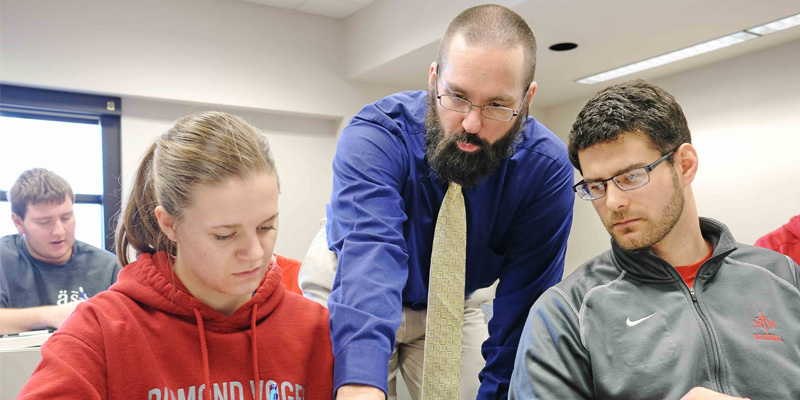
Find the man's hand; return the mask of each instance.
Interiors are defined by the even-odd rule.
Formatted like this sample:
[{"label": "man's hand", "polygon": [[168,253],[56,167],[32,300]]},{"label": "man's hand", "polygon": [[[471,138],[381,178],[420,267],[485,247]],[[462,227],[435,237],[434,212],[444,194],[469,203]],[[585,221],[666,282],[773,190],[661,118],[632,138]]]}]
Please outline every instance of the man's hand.
[{"label": "man's hand", "polygon": [[703,387],[695,387],[689,391],[689,392],[679,400],[749,400],[751,399],[735,397],[719,393]]},{"label": "man's hand", "polygon": [[79,303],[78,301],[75,301],[64,304],[47,307],[45,315],[45,321],[48,327],[59,328],[71,314],[75,309]]},{"label": "man's hand", "polygon": [[356,384],[348,384],[342,386],[338,389],[336,399],[339,400],[385,400],[386,396],[384,392],[376,387]]}]

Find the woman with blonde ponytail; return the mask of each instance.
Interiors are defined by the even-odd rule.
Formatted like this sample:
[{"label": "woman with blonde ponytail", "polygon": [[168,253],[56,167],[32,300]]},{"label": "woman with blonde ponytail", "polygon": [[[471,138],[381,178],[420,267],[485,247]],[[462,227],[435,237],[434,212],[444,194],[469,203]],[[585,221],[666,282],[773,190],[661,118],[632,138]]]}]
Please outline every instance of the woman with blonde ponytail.
[{"label": "woman with blonde ponytail", "polygon": [[238,117],[218,112],[198,113],[179,120],[148,149],[136,173],[128,201],[119,219],[116,242],[118,256],[123,266],[116,285],[80,305],[66,323],[42,346],[42,361],[23,389],[20,398],[131,399],[271,399],[274,388],[282,399],[332,399],[332,375],[333,361],[326,308],[284,289],[280,268],[271,260],[278,229],[279,180],[269,145],[261,133]]}]

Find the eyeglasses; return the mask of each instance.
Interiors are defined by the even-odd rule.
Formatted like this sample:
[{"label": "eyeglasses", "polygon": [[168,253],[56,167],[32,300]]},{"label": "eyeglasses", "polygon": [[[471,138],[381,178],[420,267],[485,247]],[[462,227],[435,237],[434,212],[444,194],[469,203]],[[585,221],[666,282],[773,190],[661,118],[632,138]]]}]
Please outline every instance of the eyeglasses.
[{"label": "eyeglasses", "polygon": [[581,181],[574,185],[573,189],[579,196],[582,200],[596,200],[602,198],[606,195],[607,181],[613,181],[620,190],[627,191],[633,190],[641,187],[649,183],[649,172],[655,168],[674,153],[677,149],[667,153],[651,164],[646,166],[634,168],[616,175],[607,179],[589,182]]},{"label": "eyeglasses", "polygon": [[[507,107],[486,105],[482,106],[477,106],[468,100],[453,94],[438,94],[438,83],[435,89],[437,98],[441,106],[449,110],[464,113],[469,113],[473,107],[479,108],[484,117],[492,120],[501,121],[510,121],[519,114],[524,103],[524,99],[527,94],[528,90],[526,90],[523,101],[518,110],[514,110]],[[438,64],[436,70],[436,76],[438,82]]]}]

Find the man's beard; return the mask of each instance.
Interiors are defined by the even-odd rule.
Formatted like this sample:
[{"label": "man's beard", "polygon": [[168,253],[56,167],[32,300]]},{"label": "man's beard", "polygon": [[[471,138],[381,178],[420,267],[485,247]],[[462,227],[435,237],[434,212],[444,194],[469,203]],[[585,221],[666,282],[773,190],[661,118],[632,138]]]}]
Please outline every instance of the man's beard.
[{"label": "man's beard", "polygon": [[[437,112],[436,97],[429,92],[426,100],[428,107],[425,120],[426,132],[426,147],[425,151],[427,161],[440,180],[444,182],[455,182],[465,188],[475,187],[479,181],[499,168],[502,162],[514,154],[515,148],[527,118],[527,105],[522,108],[513,125],[502,137],[492,144],[474,134],[461,131],[445,136]],[[471,153],[458,149],[457,142],[475,145],[479,148]]]},{"label": "man's beard", "polygon": [[608,231],[620,247],[626,250],[638,250],[652,247],[660,242],[674,229],[681,217],[685,201],[684,194],[675,172],[673,170],[673,194],[660,216],[651,216],[646,221],[650,225],[647,230],[641,232],[640,237],[631,237],[625,238],[625,234],[629,231],[624,232],[619,235],[615,235],[612,229],[614,223],[620,221],[633,217],[638,217],[635,215],[625,215],[616,212],[612,214],[612,220],[605,224]]}]

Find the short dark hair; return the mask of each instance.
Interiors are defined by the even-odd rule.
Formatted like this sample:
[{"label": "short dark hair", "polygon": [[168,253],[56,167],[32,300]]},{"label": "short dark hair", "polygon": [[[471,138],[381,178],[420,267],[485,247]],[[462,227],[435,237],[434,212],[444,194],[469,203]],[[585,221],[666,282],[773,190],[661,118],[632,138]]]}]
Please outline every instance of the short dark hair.
[{"label": "short dark hair", "polygon": [[42,168],[35,168],[23,172],[17,179],[11,188],[9,195],[12,212],[24,220],[27,210],[29,204],[37,205],[42,203],[55,204],[62,204],[68,196],[74,204],[75,197],[71,187],[66,180],[53,172]]},{"label": "short dark hair", "polygon": [[533,82],[536,64],[536,42],[534,34],[524,19],[514,11],[502,6],[489,4],[473,7],[463,11],[450,22],[440,42],[437,59],[437,64],[442,65],[446,60],[450,44],[455,36],[462,35],[469,45],[492,45],[507,49],[521,45],[524,52],[524,63],[525,73],[523,77],[524,90]]},{"label": "short dark hair", "polygon": [[[582,173],[578,157],[579,152],[600,143],[610,143],[616,141],[620,135],[628,133],[640,134],[649,138],[652,145],[663,154],[673,150],[684,143],[691,143],[691,136],[684,113],[674,97],[660,87],[640,79],[636,79],[605,88],[596,94],[581,110],[571,129],[568,147],[570,159],[574,167]],[[668,162],[672,162],[671,156]]]}]

